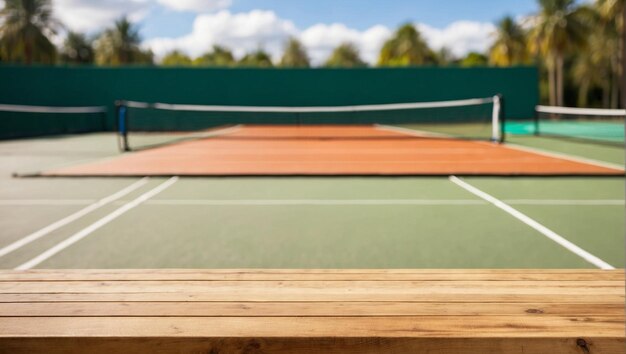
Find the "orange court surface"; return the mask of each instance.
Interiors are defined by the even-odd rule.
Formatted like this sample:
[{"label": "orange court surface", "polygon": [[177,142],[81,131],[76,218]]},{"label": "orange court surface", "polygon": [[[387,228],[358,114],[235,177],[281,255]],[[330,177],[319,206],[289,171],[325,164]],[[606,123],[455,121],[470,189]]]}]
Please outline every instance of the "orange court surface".
[{"label": "orange court surface", "polygon": [[463,140],[430,135],[423,135],[418,131],[374,125],[290,126],[269,125],[259,126],[252,125],[210,130],[211,136],[129,153],[121,156],[88,163],[47,170],[39,174],[45,176],[234,176],[345,175],[349,176],[370,175],[425,175],[429,176],[446,175],[490,175],[551,176],[576,175],[580,176],[603,175],[623,175],[623,170],[577,159],[525,149],[520,147],[483,141]]}]

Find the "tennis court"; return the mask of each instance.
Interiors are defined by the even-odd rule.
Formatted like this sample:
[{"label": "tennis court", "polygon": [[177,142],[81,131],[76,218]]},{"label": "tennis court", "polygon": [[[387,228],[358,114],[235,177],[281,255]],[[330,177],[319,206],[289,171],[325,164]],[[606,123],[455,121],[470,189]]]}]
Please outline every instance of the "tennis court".
[{"label": "tennis court", "polygon": [[[13,103],[0,106],[8,139],[49,130],[59,135],[0,141],[0,268],[294,268],[385,268],[624,268],[624,147],[594,139],[565,139],[546,133],[545,124],[562,120],[577,125],[607,121],[602,117],[558,119],[555,112],[532,122],[537,96],[536,69],[519,67],[509,69],[251,70],[45,69],[70,91],[45,86],[19,86]],[[46,97],[57,106],[20,107],[18,94]],[[534,124],[542,134],[516,134],[517,124]],[[614,136],[623,120],[606,134]],[[19,70],[6,71],[11,75],[27,75]],[[60,107],[59,101],[75,106]]]},{"label": "tennis court", "polygon": [[468,141],[429,136],[410,129],[385,126],[238,126],[208,131],[212,137],[129,154],[122,157],[44,171],[42,176],[157,176],[302,175],[335,175],[339,176],[354,175],[590,175],[623,175],[623,170],[600,163],[594,163],[486,142]]},{"label": "tennis court", "polygon": [[[382,105],[281,107],[261,106],[219,106],[117,101],[116,118],[121,151],[125,152],[136,151],[119,157],[43,170],[34,175],[47,177],[194,176],[447,176],[453,175],[502,176],[576,176],[610,175],[623,176],[623,167],[505,144],[504,102],[501,95],[491,97],[442,101],[387,104]],[[218,121],[230,121],[230,126],[216,126]],[[394,125],[375,122],[394,120]]]},{"label": "tennis court", "polygon": [[[422,268],[624,268],[624,178],[609,176],[536,177],[532,176],[505,177],[405,176],[214,177],[14,178],[11,174],[53,170],[120,158],[112,132],[5,141],[1,142],[0,225],[3,231],[0,252],[0,266],[6,268]],[[619,147],[545,137],[522,136],[508,138],[506,145],[536,150],[620,169],[625,152]],[[146,150],[126,154],[122,157],[154,151]]]},{"label": "tennis court", "polygon": [[[135,124],[140,114],[117,107],[117,132],[71,134],[0,142],[0,263],[4,304],[0,306],[2,347],[12,352],[135,352],[289,352],[362,352],[413,351],[473,353],[481,350],[511,352],[619,352],[623,346],[623,277],[618,268],[624,268],[624,147],[581,139],[564,139],[546,134],[516,136],[507,132],[493,98],[455,112],[432,107],[422,116],[406,112],[395,116],[396,124],[366,122],[380,116],[373,111],[355,113],[355,107],[314,108],[331,111],[312,118],[301,106],[288,117],[266,117],[258,107],[238,107],[229,127],[219,127],[210,107],[189,106],[175,112],[171,106],[148,104],[143,127]],[[74,109],[61,115],[56,107],[42,114],[69,120],[67,115],[84,114],[92,126],[103,110],[97,107]],[[333,116],[345,109],[351,117]],[[475,114],[476,105],[487,109]]]}]

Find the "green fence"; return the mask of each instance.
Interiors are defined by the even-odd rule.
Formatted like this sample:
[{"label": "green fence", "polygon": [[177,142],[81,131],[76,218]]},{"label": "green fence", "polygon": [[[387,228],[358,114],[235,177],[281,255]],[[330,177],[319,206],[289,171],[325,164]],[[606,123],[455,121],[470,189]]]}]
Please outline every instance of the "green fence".
[{"label": "green fence", "polygon": [[[0,103],[57,106],[109,106],[109,112],[104,124],[94,124],[93,130],[114,129],[113,101],[120,99],[153,102],[200,104],[278,106],[321,106],[374,104],[461,99],[492,96],[501,92],[506,98],[508,119],[530,119],[538,99],[538,75],[535,67],[495,68],[433,68],[319,69],[226,69],[138,67],[116,68],[84,67],[44,67],[0,66]],[[6,112],[0,112],[0,119],[4,119],[0,137],[41,135],[44,124],[38,124],[36,119],[15,123],[15,119],[6,119]],[[48,133],[58,133],[58,129],[50,129]]]}]

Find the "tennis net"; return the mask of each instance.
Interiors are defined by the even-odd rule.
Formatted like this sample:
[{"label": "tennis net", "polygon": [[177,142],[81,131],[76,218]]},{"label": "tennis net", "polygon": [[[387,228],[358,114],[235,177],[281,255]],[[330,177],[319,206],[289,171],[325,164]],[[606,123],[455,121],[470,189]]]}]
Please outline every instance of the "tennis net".
[{"label": "tennis net", "polygon": [[[219,138],[214,129],[218,127],[237,125],[272,125],[291,126],[320,125],[390,125],[420,131],[426,137],[450,137],[464,139],[475,139],[502,142],[504,137],[502,133],[504,111],[503,106],[504,102],[501,96],[445,101],[382,104],[376,105],[283,107],[271,106],[227,106],[153,103],[130,101],[119,101],[116,106],[117,116],[117,127],[120,139],[120,147],[122,151],[138,150],[192,139]],[[325,134],[322,139],[333,139],[332,135]],[[336,138],[345,138],[339,133]],[[276,136],[277,139],[289,137]]]},{"label": "tennis net", "polygon": [[579,108],[547,106],[536,106],[535,135],[576,139],[614,145],[624,145],[624,122],[626,114],[626,110],[620,109],[601,109]]},{"label": "tennis net", "polygon": [[101,106],[77,107],[40,106],[24,105],[0,104],[0,138],[5,139],[58,134],[68,134],[81,133],[106,130],[106,107]]}]

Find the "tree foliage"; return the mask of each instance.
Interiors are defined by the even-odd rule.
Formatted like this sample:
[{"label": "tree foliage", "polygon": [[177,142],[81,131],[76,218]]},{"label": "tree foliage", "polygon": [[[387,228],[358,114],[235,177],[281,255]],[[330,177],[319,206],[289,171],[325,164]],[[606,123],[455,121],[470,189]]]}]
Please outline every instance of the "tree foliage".
[{"label": "tree foliage", "polygon": [[142,50],[140,47],[141,40],[138,28],[125,17],[115,21],[114,26],[104,31],[100,37],[96,41],[95,53],[96,63],[100,65],[108,65],[151,64],[153,63],[153,53],[148,50]]},{"label": "tree foliage", "polygon": [[357,48],[353,44],[349,43],[343,43],[334,49],[332,53],[325,63],[326,67],[345,68],[349,68],[364,67],[368,65],[361,59]]},{"label": "tree foliage", "polygon": [[298,40],[294,38],[290,38],[287,43],[282,57],[280,63],[280,67],[299,68],[306,68],[310,67],[310,61],[305,49],[303,45]]},{"label": "tree foliage", "polygon": [[270,55],[262,49],[257,49],[257,50],[247,54],[238,62],[238,65],[242,67],[251,67],[266,68],[273,67],[273,64]]},{"label": "tree foliage", "polygon": [[55,62],[57,57],[57,49],[48,37],[57,33],[61,25],[53,16],[52,0],[5,0],[5,6],[0,12],[0,16],[3,20],[0,29],[0,56],[6,61],[23,63],[27,64],[38,63],[51,64]]},{"label": "tree foliage", "polygon": [[460,61],[460,66],[465,67],[474,67],[487,66],[488,64],[488,57],[483,54],[476,52],[470,52],[467,56]]},{"label": "tree foliage", "polygon": [[548,69],[550,93],[550,104],[562,106],[564,102],[563,98],[564,66],[565,56],[583,48],[587,45],[588,34],[590,29],[587,22],[592,12],[588,7],[576,6],[575,0],[539,0],[541,9],[539,14],[532,19],[533,25],[529,35],[529,47],[533,53],[541,55],[544,59]]},{"label": "tree foliage", "polygon": [[[626,28],[623,15],[626,0],[597,0],[596,4],[599,16],[599,20],[594,27],[594,31],[602,31],[597,40],[603,42],[603,48],[602,53],[606,59],[611,72],[610,81],[611,81],[610,96],[608,107],[617,108],[619,101],[619,91],[625,96],[621,106],[626,106],[626,87],[624,87],[624,75],[623,68],[626,52],[624,46],[626,42]],[[606,95],[604,101],[606,107],[607,101]]]},{"label": "tree foliage", "polygon": [[[428,45],[414,24],[408,23],[400,26],[381,48],[377,62],[381,66],[416,66],[420,65],[457,66],[504,66],[535,64],[539,67],[542,100],[554,105],[602,106],[616,108],[620,105],[620,93],[625,93],[624,72],[626,28],[623,15],[626,0],[538,0],[539,11],[522,22],[508,16],[501,19],[493,36],[493,42],[487,53],[472,52],[458,59],[459,47],[443,47],[435,52]],[[53,0],[3,0],[4,6],[0,11],[0,62],[52,64],[56,63],[112,65],[153,64],[152,51],[143,49],[138,28],[126,18],[118,19],[95,39],[76,32],[66,31],[53,15]],[[230,49],[215,44],[211,50],[194,59],[180,51],[171,51],[160,61],[161,65],[227,67],[250,67],[265,68],[274,66],[271,55],[261,49],[249,53],[237,61]],[[361,57],[357,46],[345,42],[335,48],[323,65],[329,67],[362,67],[367,65]],[[285,44],[284,53],[277,64],[281,67],[309,68],[311,63],[305,48],[297,38],[290,38]],[[58,54],[52,38],[64,40]]]},{"label": "tree foliage", "polygon": [[452,52],[449,48],[444,46],[439,50],[435,53],[435,60],[437,65],[440,66],[446,66],[451,65],[456,63],[456,60]]},{"label": "tree foliage", "polygon": [[61,56],[61,61],[65,63],[76,64],[90,64],[94,62],[94,51],[92,41],[87,38],[84,34],[69,31],[64,41]]},{"label": "tree foliage", "polygon": [[428,64],[435,64],[436,62],[434,54],[423,39],[417,29],[411,24],[405,24],[396,31],[393,37],[384,43],[379,56],[378,64],[382,66],[412,66]]},{"label": "tree foliage", "polygon": [[518,23],[508,15],[498,23],[497,30],[495,34],[495,40],[489,51],[489,63],[496,66],[509,66],[529,63],[530,56],[528,51],[526,33]]},{"label": "tree foliage", "polygon": [[193,60],[193,64],[199,66],[229,67],[235,65],[236,61],[231,51],[227,48],[218,45],[214,45],[211,51],[204,54]]},{"label": "tree foliage", "polygon": [[191,58],[187,55],[178,50],[173,50],[165,55],[161,61],[161,64],[165,66],[191,66],[192,62]]}]

